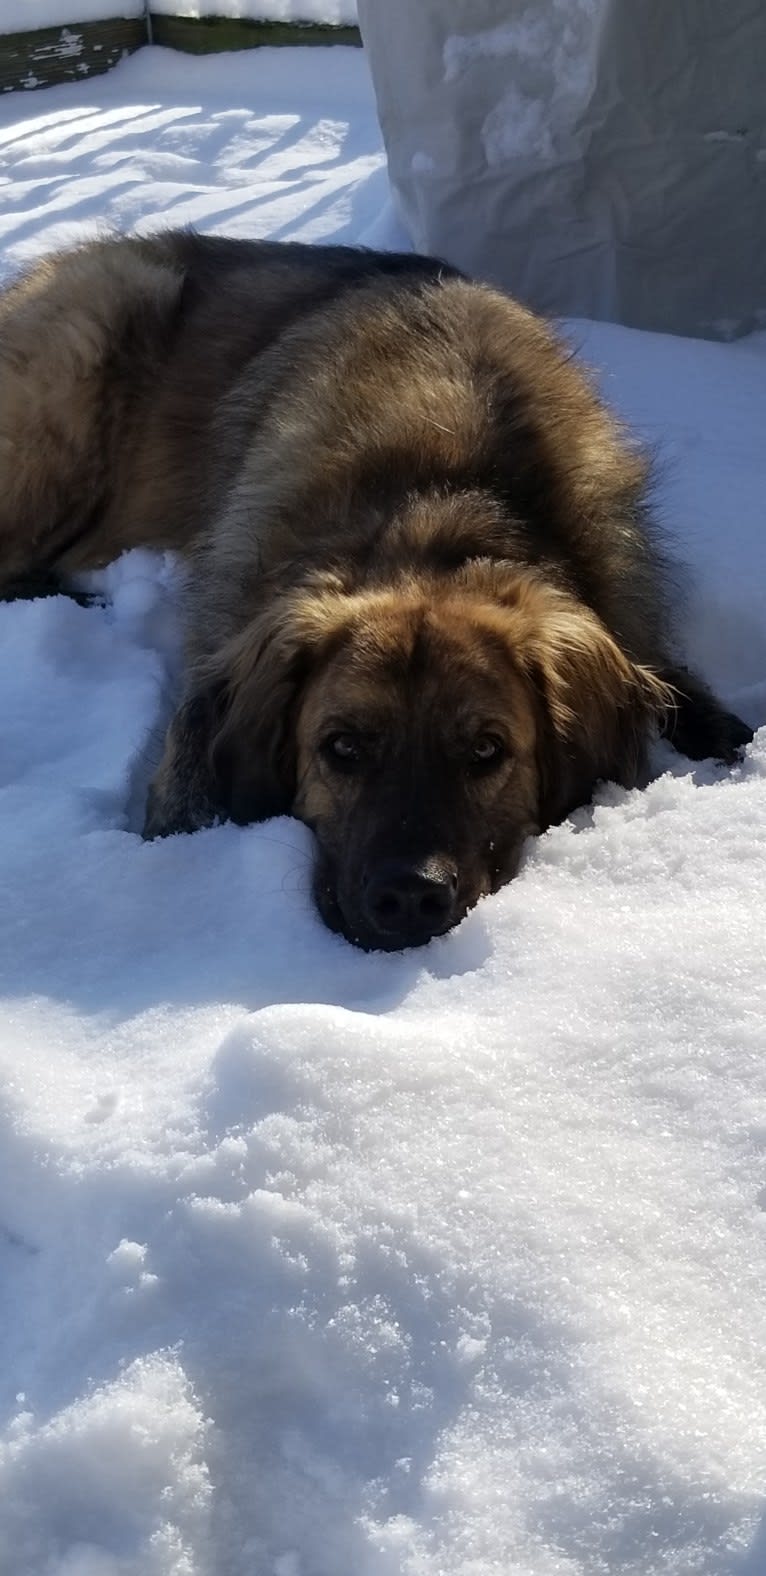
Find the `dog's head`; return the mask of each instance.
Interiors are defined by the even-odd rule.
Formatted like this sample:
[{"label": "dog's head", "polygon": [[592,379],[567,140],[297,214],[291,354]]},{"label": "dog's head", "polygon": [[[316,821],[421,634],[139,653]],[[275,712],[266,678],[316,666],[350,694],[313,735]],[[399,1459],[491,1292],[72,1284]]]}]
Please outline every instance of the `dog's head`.
[{"label": "dog's head", "polygon": [[503,885],[517,872],[525,838],[548,827],[590,796],[599,778],[634,786],[645,772],[646,741],[672,699],[662,681],[630,661],[588,607],[528,574],[490,563],[473,563],[446,583],[413,581],[352,595],[328,587],[285,597],[222,652],[217,662],[225,699],[212,750],[225,808],[242,823],[293,812],[317,834],[314,897],[326,923],[360,946],[390,950],[419,945],[455,925],[479,898]]},{"label": "dog's head", "polygon": [[390,950],[420,944],[454,926],[478,898],[507,882],[518,868],[525,840],[587,800],[602,777],[633,787],[643,775],[646,740],[671,697],[652,673],[630,662],[597,618],[574,599],[526,573],[476,561],[442,583],[417,577],[393,587],[349,594],[332,587],[289,594],[235,639],[217,658],[217,682],[225,697],[212,749],[224,804],[240,823],[292,812],[314,829],[318,844],[314,894],[324,921],[360,946]]}]

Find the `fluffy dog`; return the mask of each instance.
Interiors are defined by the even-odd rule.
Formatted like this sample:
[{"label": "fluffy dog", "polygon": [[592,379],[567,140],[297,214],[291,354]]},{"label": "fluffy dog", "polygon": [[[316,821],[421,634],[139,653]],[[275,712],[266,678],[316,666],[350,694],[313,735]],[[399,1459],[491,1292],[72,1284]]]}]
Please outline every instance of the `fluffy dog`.
[{"label": "fluffy dog", "polygon": [[292,812],[317,833],[315,896],[325,922],[365,948],[400,949],[443,932],[517,871],[524,841],[588,800],[599,778],[633,786],[645,777],[647,741],[665,729],[686,755],[731,760],[751,735],[679,661],[672,639],[673,584],[644,507],[647,467],[547,326],[516,303],[428,258],[168,234],[98,241],[41,262],[0,297],[0,586],[5,596],[38,590],[138,545],[178,550],[189,562],[185,689],[148,797],[146,836],[193,830],[227,815],[243,823]]}]

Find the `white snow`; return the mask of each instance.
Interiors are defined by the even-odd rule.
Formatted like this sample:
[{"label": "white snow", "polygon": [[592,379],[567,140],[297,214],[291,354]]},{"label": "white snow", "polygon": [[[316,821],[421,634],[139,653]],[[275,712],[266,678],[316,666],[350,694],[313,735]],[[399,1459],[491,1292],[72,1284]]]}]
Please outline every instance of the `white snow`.
[{"label": "white snow", "polygon": [[520,156],[532,157],[545,162],[552,161],[554,154],[554,145],[550,105],[545,96],[531,96],[513,84],[484,119],[481,128],[481,140],[487,164],[492,169]]},{"label": "white snow", "polygon": [[534,0],[527,4],[515,7],[515,14],[498,24],[472,33],[452,35],[446,38],[443,47],[445,81],[454,81],[478,60],[490,58],[506,59],[512,57],[516,65],[524,62],[552,68],[557,88],[563,90],[582,87],[585,62],[599,36],[605,13],[604,0],[553,0],[553,5],[543,9]]},{"label": "white snow", "polygon": [[131,18],[144,14],[144,0],[0,0],[0,34],[117,18]]},{"label": "white snow", "polygon": [[[310,21],[334,24],[355,24],[357,20],[356,0],[151,0],[151,11],[157,14],[188,17],[214,16],[279,21]],[[144,0],[0,0],[0,34],[32,29],[142,15],[145,9]]]},{"label": "white snow", "polygon": [[[559,140],[569,149],[572,129],[586,103],[595,72],[600,37],[607,12],[603,0],[555,0],[546,7],[533,0],[529,4],[513,7],[514,15],[495,25],[474,32],[447,36],[442,48],[445,83],[459,83],[479,62],[496,61],[497,101],[479,129],[487,165],[494,167],[523,156],[550,163]],[[507,87],[509,60],[512,64],[513,85]],[[461,102],[462,87],[456,89]]]},{"label": "white snow", "polygon": [[[0,1571],[11,1576],[760,1576],[766,1566],[766,971],[766,729],[733,773],[657,752],[657,778],[644,794],[602,789],[597,804],[531,847],[522,875],[443,940],[404,956],[364,956],[324,930],[309,902],[310,834],[290,820],[143,845],[133,831],[175,660],[174,567],[138,552],[100,577],[107,606],[84,609],[64,599],[0,607],[0,995],[0,1325]],[[369,84],[359,52],[333,49],[194,59],[146,50],[103,79],[0,100],[0,233],[4,273],[34,253],[106,226],[189,222],[220,232],[397,243]],[[662,452],[658,505],[697,575],[687,619],[697,659],[754,723],[766,722],[766,564],[762,520],[766,335],[721,347],[578,323],[569,327],[616,404]]]},{"label": "white snow", "polygon": [[356,0],[152,0],[151,10],[158,14],[191,17],[217,16],[226,18],[296,22],[308,21],[338,25],[357,24]]}]

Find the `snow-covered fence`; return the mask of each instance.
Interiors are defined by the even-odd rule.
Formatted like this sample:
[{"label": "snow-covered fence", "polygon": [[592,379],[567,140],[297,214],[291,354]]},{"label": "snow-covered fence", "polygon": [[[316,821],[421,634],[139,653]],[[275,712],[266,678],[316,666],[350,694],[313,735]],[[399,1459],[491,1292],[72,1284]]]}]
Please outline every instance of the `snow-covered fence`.
[{"label": "snow-covered fence", "polygon": [[334,43],[357,45],[361,42],[356,21],[356,0],[153,0],[150,6],[143,0],[28,0],[23,17],[31,26],[17,32],[18,14],[0,20],[0,92],[48,86],[104,72],[125,56],[150,42],[196,54],[272,45]]},{"label": "snow-covered fence", "polygon": [[[142,5],[133,14],[58,23],[0,36],[0,92],[48,86],[105,71],[146,42],[146,21]],[[87,0],[78,0],[75,9],[81,12],[87,8]],[[130,0],[121,0],[121,10],[125,12],[131,9]]]}]

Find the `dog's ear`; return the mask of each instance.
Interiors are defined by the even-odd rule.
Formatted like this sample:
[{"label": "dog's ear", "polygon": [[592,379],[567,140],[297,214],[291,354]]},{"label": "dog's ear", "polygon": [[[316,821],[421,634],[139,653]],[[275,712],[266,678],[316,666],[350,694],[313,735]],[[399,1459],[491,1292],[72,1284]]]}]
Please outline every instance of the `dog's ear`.
[{"label": "dog's ear", "polygon": [[224,818],[245,824],[289,812],[293,802],[295,770],[291,718],[302,675],[304,649],[283,631],[268,629],[260,622],[221,647],[210,660],[190,672],[186,694],[167,732],[161,763],[149,787],[143,836],[150,839],[178,832],[192,832]]},{"label": "dog's ear", "polygon": [[162,758],[148,789],[143,835],[148,840],[182,832],[188,833],[210,825],[228,813],[225,795],[217,777],[211,754],[211,744],[221,724],[224,705],[223,686],[211,682],[189,690],[172,720],[166,734]]},{"label": "dog's ear", "polygon": [[210,759],[218,793],[230,818],[242,824],[291,813],[296,791],[297,755],[295,732],[298,708],[303,686],[338,627],[338,597],[299,595],[281,598],[222,647],[205,669],[205,681],[216,698],[212,709],[216,722],[209,741]]},{"label": "dog's ear", "polygon": [[645,782],[648,740],[660,730],[673,704],[673,690],[648,668],[631,662],[594,613],[562,598],[561,606],[550,608],[531,638],[522,657],[538,697],[539,737],[538,761],[541,785],[541,825],[556,824],[574,808],[588,801],[598,780],[612,781],[629,788]]},{"label": "dog's ear", "polygon": [[294,742],[294,716],[299,694],[308,672],[308,651],[288,620],[284,622],[275,617],[261,617],[218,651],[214,662],[218,672],[212,683],[218,694],[216,724],[210,736],[209,755],[219,794],[230,818],[242,825],[291,812],[296,786],[296,756]]}]

